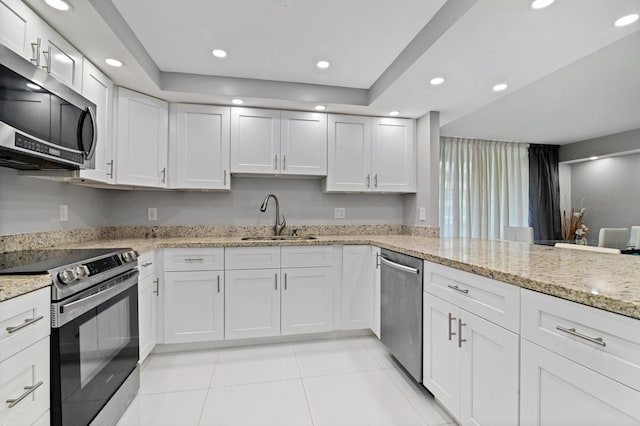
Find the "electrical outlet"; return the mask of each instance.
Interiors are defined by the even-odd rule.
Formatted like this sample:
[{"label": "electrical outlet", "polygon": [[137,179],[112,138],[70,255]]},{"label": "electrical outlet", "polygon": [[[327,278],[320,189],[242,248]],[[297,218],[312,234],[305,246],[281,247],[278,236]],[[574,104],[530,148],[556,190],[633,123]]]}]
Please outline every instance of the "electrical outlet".
[{"label": "electrical outlet", "polygon": [[419,212],[419,220],[421,221],[425,221],[426,219],[426,208],[424,207],[420,207]]},{"label": "electrical outlet", "polygon": [[158,219],[158,215],[157,208],[148,208],[148,221],[157,221]]},{"label": "electrical outlet", "polygon": [[344,208],[335,208],[334,213],[334,218],[339,219],[345,219],[346,215],[346,209]]},{"label": "electrical outlet", "polygon": [[68,206],[63,204],[64,205],[60,205],[59,216],[60,216],[60,220],[61,222],[65,222],[68,221]]}]

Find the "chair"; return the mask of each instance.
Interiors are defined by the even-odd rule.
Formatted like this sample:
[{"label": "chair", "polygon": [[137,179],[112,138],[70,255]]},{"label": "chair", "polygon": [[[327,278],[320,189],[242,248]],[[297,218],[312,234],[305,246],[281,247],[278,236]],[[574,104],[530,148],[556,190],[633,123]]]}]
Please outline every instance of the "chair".
[{"label": "chair", "polygon": [[598,247],[621,248],[625,248],[629,237],[629,228],[601,228],[599,234],[599,240]]},{"label": "chair", "polygon": [[516,227],[504,226],[504,239],[506,240],[520,242],[525,242],[530,244],[534,242],[534,231],[532,227]]},{"label": "chair", "polygon": [[554,247],[558,248],[568,249],[597,252],[611,254],[621,254],[621,250],[612,248],[598,247],[591,246],[578,244],[564,243],[556,243]]},{"label": "chair", "polygon": [[627,244],[628,247],[631,247],[636,249],[640,249],[640,226],[631,226],[631,229],[629,241]]}]

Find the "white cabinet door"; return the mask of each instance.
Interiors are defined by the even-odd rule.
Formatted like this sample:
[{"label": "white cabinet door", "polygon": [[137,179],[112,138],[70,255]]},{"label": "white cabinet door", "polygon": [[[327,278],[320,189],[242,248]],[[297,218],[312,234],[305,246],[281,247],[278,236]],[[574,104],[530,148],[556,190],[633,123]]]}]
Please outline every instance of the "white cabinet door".
[{"label": "white cabinet door", "polygon": [[164,293],[164,343],[170,343],[199,342],[220,340],[224,339],[224,277],[222,271],[197,271],[193,272],[165,272]]},{"label": "white cabinet door", "polygon": [[138,286],[138,306],[139,328],[139,348],[140,362],[143,362],[156,345],[158,300],[159,290],[159,280],[154,273],[140,280]]},{"label": "white cabinet door", "polygon": [[381,291],[380,287],[381,281],[379,258],[381,250],[379,247],[372,247],[371,249],[373,270],[374,294],[374,306],[372,326],[371,328],[375,335],[380,339],[381,317]]},{"label": "white cabinet door", "polygon": [[225,339],[264,337],[280,335],[280,269],[268,269],[266,270],[237,270],[225,272],[226,287],[225,292]]},{"label": "white cabinet door", "polygon": [[[463,326],[454,331],[462,333],[456,337],[465,340],[461,343],[462,349],[460,416],[461,423],[465,425],[517,425],[519,417],[518,405],[519,377],[519,346],[520,340],[518,335],[468,312],[461,309],[460,313]],[[447,343],[458,343],[458,341]]]},{"label": "white cabinet door", "polygon": [[37,42],[38,35],[33,31],[38,28],[33,23],[39,19],[33,11],[20,0],[0,0],[0,43],[22,56],[27,60],[31,60],[34,65],[39,66],[40,52]]},{"label": "white cabinet door", "polygon": [[416,143],[413,119],[379,118],[372,118],[372,187],[374,192],[395,192],[404,193],[416,191]]},{"label": "white cabinet door", "polygon": [[622,384],[526,340],[521,339],[521,351],[520,424],[524,426],[533,425],[635,425],[640,424],[640,393]]},{"label": "white cabinet door", "polygon": [[113,105],[113,82],[97,68],[85,58],[83,65],[82,95],[92,102],[96,104],[97,138],[97,143],[95,151],[95,165],[93,170],[80,170],[80,176],[84,178],[107,183],[113,183],[114,173],[113,169],[114,165],[111,133],[112,129]]},{"label": "white cabinet door", "polygon": [[177,129],[176,138],[171,141],[172,146],[172,153],[175,153],[175,170],[171,170],[176,176],[174,187],[188,189],[230,189],[229,165],[230,135],[230,108],[213,106],[178,104],[177,109]]},{"label": "white cabinet door", "polygon": [[281,169],[280,144],[280,111],[245,108],[231,108],[231,173],[279,174]]},{"label": "white cabinet door", "polygon": [[315,268],[291,268],[282,270],[283,282],[281,301],[281,335],[287,335],[331,331],[333,327],[333,268],[325,267]]},{"label": "white cabinet door", "polygon": [[168,128],[168,106],[167,102],[123,88],[118,88],[117,132],[116,151],[116,184],[155,187],[166,187]]},{"label": "white cabinet door", "polygon": [[371,191],[371,117],[336,115],[329,114],[328,119],[328,167],[326,183],[326,191],[348,191],[367,192]]},{"label": "white cabinet door", "polygon": [[372,328],[374,304],[374,287],[373,268],[371,254],[371,246],[365,245],[345,245],[343,248],[343,271],[342,280],[343,286],[342,290],[343,308],[343,329],[367,329]]},{"label": "white cabinet door", "polygon": [[322,113],[281,111],[281,153],[282,159],[281,170],[282,174],[326,176],[327,172],[327,115]]},{"label": "white cabinet door", "polygon": [[[0,363],[0,402],[0,424],[5,425],[30,425],[35,422],[50,408],[50,348],[49,337],[45,337],[13,356]],[[34,390],[18,402],[19,397],[31,389]]]},{"label": "white cabinet door", "polygon": [[60,35],[45,23],[41,21],[39,24],[42,32],[40,67],[47,71],[50,75],[73,89],[78,93],[82,93],[83,67],[83,57],[81,53]]},{"label": "white cabinet door", "polygon": [[459,308],[439,298],[423,292],[423,384],[442,404],[454,417],[459,418],[460,410],[460,372],[461,352],[458,346],[458,330]]}]

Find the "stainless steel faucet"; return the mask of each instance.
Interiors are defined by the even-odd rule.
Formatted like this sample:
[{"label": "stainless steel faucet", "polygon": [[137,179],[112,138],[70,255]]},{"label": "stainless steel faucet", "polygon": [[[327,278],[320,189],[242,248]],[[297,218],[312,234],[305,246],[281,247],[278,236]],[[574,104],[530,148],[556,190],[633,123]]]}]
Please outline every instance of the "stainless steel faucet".
[{"label": "stainless steel faucet", "polygon": [[282,217],[282,222],[280,222],[280,211],[279,200],[275,194],[268,194],[265,198],[260,208],[260,212],[266,212],[268,206],[268,202],[271,197],[275,200],[276,208],[276,215],[274,229],[274,235],[278,236],[282,234],[282,232],[286,225],[286,220],[283,214]]}]

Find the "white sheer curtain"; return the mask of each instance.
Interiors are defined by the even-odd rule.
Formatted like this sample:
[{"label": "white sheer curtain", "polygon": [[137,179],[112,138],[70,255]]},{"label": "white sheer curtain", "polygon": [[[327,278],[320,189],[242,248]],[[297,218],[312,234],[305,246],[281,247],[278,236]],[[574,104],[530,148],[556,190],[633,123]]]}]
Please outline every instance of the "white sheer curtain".
[{"label": "white sheer curtain", "polygon": [[528,202],[529,180],[528,144],[473,139],[442,137],[440,147],[440,227],[442,236],[490,239],[502,239],[504,226],[528,226]]}]

